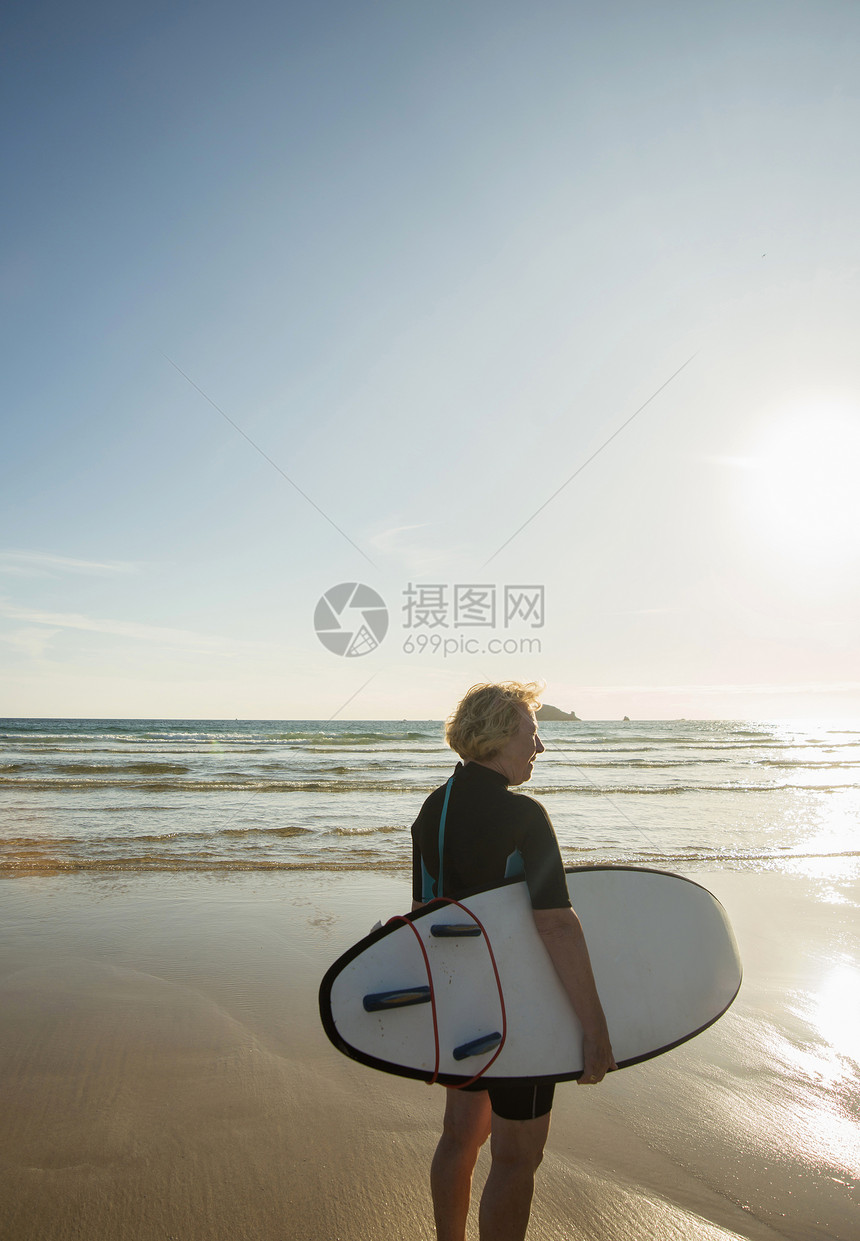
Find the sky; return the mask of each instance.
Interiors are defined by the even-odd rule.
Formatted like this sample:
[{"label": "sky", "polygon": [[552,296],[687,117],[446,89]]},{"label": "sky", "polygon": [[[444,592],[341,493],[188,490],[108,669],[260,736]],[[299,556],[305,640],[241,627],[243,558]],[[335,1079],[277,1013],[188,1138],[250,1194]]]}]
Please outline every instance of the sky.
[{"label": "sky", "polygon": [[0,458],[0,716],[441,719],[475,681],[542,680],[546,700],[586,718],[860,718],[860,229],[860,7],[853,0],[676,2],[341,3],[11,3],[4,5],[0,83],[7,126],[1,251],[3,346]]}]

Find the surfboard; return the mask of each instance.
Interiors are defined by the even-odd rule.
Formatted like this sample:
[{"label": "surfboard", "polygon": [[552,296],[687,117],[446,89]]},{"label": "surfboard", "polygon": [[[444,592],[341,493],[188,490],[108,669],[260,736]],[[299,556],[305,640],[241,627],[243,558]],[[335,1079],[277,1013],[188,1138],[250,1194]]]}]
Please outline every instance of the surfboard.
[{"label": "surfboard", "polygon": [[[336,960],[324,975],[319,991],[320,1015],[328,1038],[340,1052],[366,1065],[396,1075],[457,1086],[483,1072],[483,1080],[571,1080],[582,1074],[582,1030],[535,927],[525,882],[515,878],[463,900],[459,905],[435,902],[375,929]],[[640,867],[594,866],[566,869],[570,898],[582,924],[617,1063],[620,1069],[662,1054],[703,1032],[729,1008],[740,988],[743,969],[726,911],[708,890],[686,877]]]}]

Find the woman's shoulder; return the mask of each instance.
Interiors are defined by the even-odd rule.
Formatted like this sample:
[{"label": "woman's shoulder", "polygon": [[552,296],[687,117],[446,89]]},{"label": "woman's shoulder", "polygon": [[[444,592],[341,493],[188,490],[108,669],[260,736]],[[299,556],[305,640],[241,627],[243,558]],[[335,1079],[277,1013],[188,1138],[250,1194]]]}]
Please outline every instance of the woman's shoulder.
[{"label": "woman's shoulder", "polygon": [[505,790],[507,806],[512,817],[524,827],[543,827],[547,825],[551,826],[551,820],[543,804],[534,797],[524,793],[508,789]]}]

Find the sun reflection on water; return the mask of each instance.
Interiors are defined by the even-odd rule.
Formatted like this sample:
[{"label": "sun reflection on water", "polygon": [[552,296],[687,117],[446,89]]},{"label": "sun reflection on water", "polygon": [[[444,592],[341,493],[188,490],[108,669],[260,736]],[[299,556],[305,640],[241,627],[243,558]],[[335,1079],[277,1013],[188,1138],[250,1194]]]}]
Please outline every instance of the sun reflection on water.
[{"label": "sun reflection on water", "polygon": [[783,1062],[787,1083],[793,1079],[795,1096],[791,1129],[794,1144],[812,1160],[825,1156],[828,1162],[851,1176],[860,1176],[860,1132],[857,1122],[860,1105],[860,963],[847,957],[828,968],[814,989],[795,994],[789,1008],[796,1020],[792,1038],[778,1035],[772,1049]]},{"label": "sun reflection on water", "polygon": [[810,996],[808,1019],[832,1054],[835,1061],[850,1060],[856,1068],[860,1070],[860,967],[856,962],[844,961],[829,970],[816,993]]}]

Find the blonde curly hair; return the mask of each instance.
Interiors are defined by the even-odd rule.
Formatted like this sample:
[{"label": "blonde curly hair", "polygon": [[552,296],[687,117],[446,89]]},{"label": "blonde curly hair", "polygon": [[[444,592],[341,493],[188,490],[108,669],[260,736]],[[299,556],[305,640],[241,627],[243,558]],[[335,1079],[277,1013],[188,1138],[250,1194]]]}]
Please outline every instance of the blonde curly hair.
[{"label": "blonde curly hair", "polygon": [[533,714],[540,706],[540,695],[546,686],[533,682],[523,683],[511,681],[494,684],[478,684],[471,687],[446,722],[445,737],[447,744],[466,761],[481,761],[492,758],[519,729],[524,710]]}]

